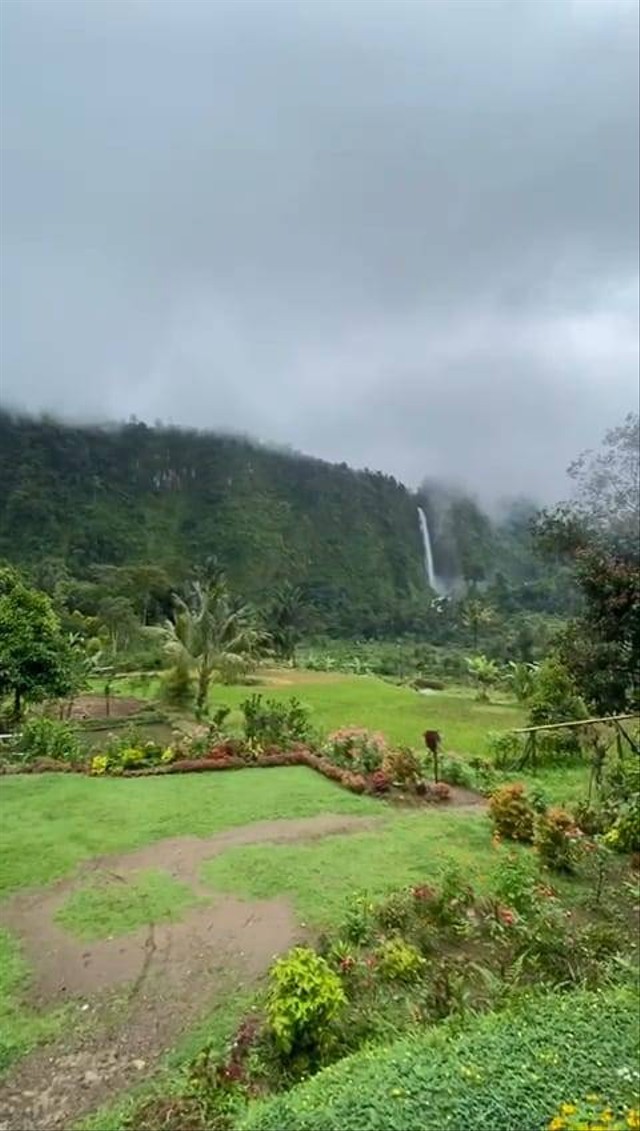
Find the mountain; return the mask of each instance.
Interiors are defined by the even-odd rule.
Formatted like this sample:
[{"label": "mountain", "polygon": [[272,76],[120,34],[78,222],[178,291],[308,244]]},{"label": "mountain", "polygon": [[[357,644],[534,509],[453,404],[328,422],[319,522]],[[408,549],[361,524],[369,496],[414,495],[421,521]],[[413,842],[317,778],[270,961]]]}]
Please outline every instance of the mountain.
[{"label": "mountain", "polygon": [[27,567],[44,557],[62,560],[74,576],[87,576],[95,564],[153,563],[177,579],[211,554],[216,556],[237,592],[260,603],[275,585],[287,580],[301,587],[327,629],[339,624],[344,632],[362,632],[391,620],[400,606],[427,599],[416,497],[392,477],[277,451],[229,436],[135,423],[117,427],[74,426],[47,419],[31,419],[0,411],[0,556]]}]

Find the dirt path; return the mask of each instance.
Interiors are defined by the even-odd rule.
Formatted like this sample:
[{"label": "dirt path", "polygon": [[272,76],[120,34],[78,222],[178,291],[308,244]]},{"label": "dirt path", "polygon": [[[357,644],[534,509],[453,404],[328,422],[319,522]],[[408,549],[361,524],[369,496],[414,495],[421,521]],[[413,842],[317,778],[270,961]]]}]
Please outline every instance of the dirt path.
[{"label": "dirt path", "polygon": [[[303,937],[287,900],[247,901],[219,896],[199,884],[198,874],[201,863],[235,846],[259,843],[281,843],[365,830],[376,825],[378,818],[320,816],[302,820],[265,822],[234,829],[208,839],[189,837],[164,840],[127,854],[96,858],[82,865],[73,876],[41,891],[22,892],[0,906],[0,924],[18,936],[34,974],[30,1001],[41,1008],[76,998],[85,999],[82,1009],[86,1024],[24,1058],[0,1084],[0,1131],[52,1131],[70,1128],[82,1114],[97,1107],[151,1072],[161,1055],[223,995],[264,973],[275,955]],[[123,936],[86,943],[68,934],[53,921],[56,910],[94,873],[108,874],[112,883],[127,883],[127,877],[147,868],[160,868],[212,901],[187,912],[179,923],[152,924]]]}]

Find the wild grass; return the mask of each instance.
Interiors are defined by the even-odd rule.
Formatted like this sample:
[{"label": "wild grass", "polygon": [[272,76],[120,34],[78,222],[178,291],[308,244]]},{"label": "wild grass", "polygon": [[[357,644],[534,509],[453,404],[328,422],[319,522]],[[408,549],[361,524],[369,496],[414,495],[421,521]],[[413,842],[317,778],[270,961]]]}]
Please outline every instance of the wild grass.
[{"label": "wild grass", "polygon": [[18,942],[6,931],[0,928],[0,1073],[4,1072],[14,1060],[24,1055],[35,1045],[52,1037],[62,1030],[69,1017],[69,1009],[60,1009],[44,1013],[33,1011],[25,1006],[22,997],[29,980],[29,970],[21,954]]},{"label": "wild grass", "polygon": [[91,882],[74,891],[55,915],[56,921],[66,930],[83,939],[92,940],[125,934],[149,923],[178,922],[186,910],[202,902],[187,885],[178,882],[165,872],[149,868],[125,880],[102,873],[93,878]]}]

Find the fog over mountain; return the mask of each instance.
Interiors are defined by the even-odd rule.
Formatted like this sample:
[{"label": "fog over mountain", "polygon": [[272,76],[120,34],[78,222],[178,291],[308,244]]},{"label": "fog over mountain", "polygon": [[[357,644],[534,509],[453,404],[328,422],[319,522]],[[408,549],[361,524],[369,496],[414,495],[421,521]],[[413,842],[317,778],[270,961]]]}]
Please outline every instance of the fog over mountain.
[{"label": "fog over mountain", "polygon": [[0,385],[2,404],[81,420],[140,418],[237,431],[333,460],[382,469],[415,486],[425,475],[464,482],[486,499],[525,492],[547,500],[566,493],[565,466],[638,404],[638,4],[633,0],[475,0],[421,3],[404,0],[155,0],[4,0],[0,7],[2,154],[0,178],[2,276]]}]

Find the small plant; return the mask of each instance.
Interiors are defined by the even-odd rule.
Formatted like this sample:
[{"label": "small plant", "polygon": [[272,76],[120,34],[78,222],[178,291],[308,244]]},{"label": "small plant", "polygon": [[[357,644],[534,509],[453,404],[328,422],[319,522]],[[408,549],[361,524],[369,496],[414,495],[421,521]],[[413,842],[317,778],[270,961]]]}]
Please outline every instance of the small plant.
[{"label": "small plant", "polygon": [[525,744],[523,736],[512,732],[491,732],[488,737],[488,746],[494,766],[498,769],[514,769],[518,767],[523,757]]},{"label": "small plant", "polygon": [[103,754],[97,754],[91,759],[90,768],[91,774],[97,776],[103,775],[107,773],[109,762],[108,756]]},{"label": "small plant", "polygon": [[414,786],[422,777],[422,769],[420,761],[415,753],[408,747],[403,747],[395,751],[390,751],[385,755],[383,763],[383,770],[393,782],[406,787]]},{"label": "small plant", "polygon": [[411,921],[413,913],[413,901],[411,891],[401,890],[390,893],[375,906],[374,912],[375,920],[383,930],[403,932]]},{"label": "small plant", "polygon": [[538,868],[535,858],[523,851],[508,850],[500,852],[500,859],[491,876],[491,891],[498,902],[514,908],[520,914],[527,915],[536,908],[540,900]]},{"label": "small plant", "polygon": [[462,760],[450,757],[444,757],[440,764],[440,777],[443,781],[452,785],[474,790],[476,783],[476,776],[471,766]]},{"label": "small plant", "polygon": [[451,862],[445,869],[434,897],[427,905],[430,917],[444,927],[459,927],[464,925],[468,911],[475,901],[475,893],[473,888],[469,883],[461,867],[456,863]]},{"label": "small plant", "polygon": [[384,941],[374,952],[377,968],[382,979],[388,981],[394,981],[410,984],[414,983],[420,979],[426,967],[426,961],[418,949],[401,938],[393,938]]},{"label": "small plant", "polygon": [[559,1107],[547,1126],[547,1131],[640,1131],[640,1107],[612,1104],[596,1093],[591,1093],[582,1099],[575,1101],[561,1103]]},{"label": "small plant", "polygon": [[331,968],[328,962],[308,947],[296,947],[275,962],[270,971],[266,1008],[268,1026],[280,1054],[287,1058],[302,1054],[320,1056],[330,1042],[332,1025],[346,1003],[346,997],[339,977]]},{"label": "small plant", "polygon": [[493,823],[494,831],[499,837],[526,843],[532,842],[534,833],[534,823],[535,813],[522,784],[516,783],[498,788],[491,796],[489,804],[489,812]]},{"label": "small plant", "polygon": [[251,743],[259,744],[262,748],[273,747],[287,748],[298,743],[304,743],[312,737],[312,728],[308,709],[294,697],[286,701],[274,699],[265,699],[259,694],[254,694],[243,702],[241,707],[244,717],[244,731],[246,739]]},{"label": "small plant", "polygon": [[366,895],[358,895],[349,901],[342,926],[342,934],[348,942],[358,945],[368,942],[372,937],[374,924],[373,917],[374,905]]},{"label": "small plant", "polygon": [[76,765],[82,758],[82,751],[77,730],[71,723],[43,716],[35,716],[28,719],[22,724],[20,736],[13,741],[19,749],[20,755],[27,761],[45,758]]},{"label": "small plant", "polygon": [[374,793],[381,794],[388,792],[393,782],[387,772],[383,769],[374,772],[371,778],[371,787]]},{"label": "small plant", "polygon": [[325,755],[337,765],[354,772],[362,774],[372,774],[383,767],[388,751],[386,740],[382,734],[374,733],[362,728],[346,727],[330,735],[324,750]]},{"label": "small plant", "polygon": [[193,704],[195,693],[194,681],[188,664],[181,660],[172,667],[163,675],[160,688],[160,698],[168,706],[179,709],[188,710]]},{"label": "small plant", "polygon": [[535,830],[535,846],[541,862],[553,871],[570,873],[575,871],[578,860],[580,843],[583,834],[576,826],[572,815],[567,811],[559,807],[555,807],[538,817]]},{"label": "small plant", "polygon": [[436,782],[429,786],[428,795],[431,799],[438,803],[448,803],[451,799],[451,787],[444,781]]}]

